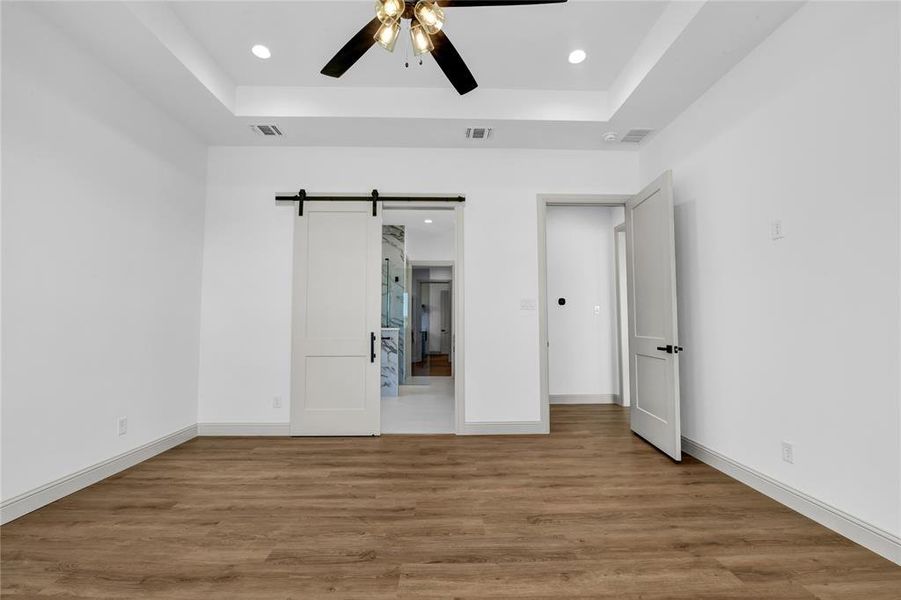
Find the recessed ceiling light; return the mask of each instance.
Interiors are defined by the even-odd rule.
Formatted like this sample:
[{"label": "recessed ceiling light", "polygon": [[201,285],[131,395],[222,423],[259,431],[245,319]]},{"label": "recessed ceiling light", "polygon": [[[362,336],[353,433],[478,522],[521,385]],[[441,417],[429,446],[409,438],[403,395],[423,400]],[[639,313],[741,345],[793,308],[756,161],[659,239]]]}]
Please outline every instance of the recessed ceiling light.
[{"label": "recessed ceiling light", "polygon": [[433,220],[431,219],[426,219],[425,218],[424,223],[429,224],[433,223]]},{"label": "recessed ceiling light", "polygon": [[267,59],[271,57],[271,53],[268,47],[260,44],[256,44],[251,48],[251,52],[257,57],[261,59]]},{"label": "recessed ceiling light", "polygon": [[571,64],[578,64],[584,61],[587,56],[586,52],[580,49],[576,49],[570,53],[568,59]]}]

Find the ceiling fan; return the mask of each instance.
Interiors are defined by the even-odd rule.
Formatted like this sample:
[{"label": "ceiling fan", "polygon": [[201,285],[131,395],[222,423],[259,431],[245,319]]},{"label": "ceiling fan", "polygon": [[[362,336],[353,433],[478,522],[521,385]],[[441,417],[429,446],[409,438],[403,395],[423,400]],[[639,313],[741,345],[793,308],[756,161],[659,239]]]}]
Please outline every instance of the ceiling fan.
[{"label": "ceiling fan", "polygon": [[431,52],[438,65],[460,95],[470,92],[478,85],[459,53],[442,30],[445,22],[444,7],[464,8],[470,7],[531,5],[562,3],[566,0],[375,0],[376,17],[351,38],[325,66],[320,72],[325,75],[339,78],[365,54],[376,43],[392,53],[400,33],[402,20],[410,20],[410,34],[414,55]]}]

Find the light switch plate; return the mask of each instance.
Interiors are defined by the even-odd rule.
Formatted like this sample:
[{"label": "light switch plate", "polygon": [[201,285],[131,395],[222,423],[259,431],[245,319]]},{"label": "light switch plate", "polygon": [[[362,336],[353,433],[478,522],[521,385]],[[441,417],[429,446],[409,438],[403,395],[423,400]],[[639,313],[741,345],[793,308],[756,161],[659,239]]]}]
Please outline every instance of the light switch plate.
[{"label": "light switch plate", "polygon": [[520,304],[520,311],[533,311],[537,310],[537,300],[529,298],[524,298],[526,299],[521,299]]}]

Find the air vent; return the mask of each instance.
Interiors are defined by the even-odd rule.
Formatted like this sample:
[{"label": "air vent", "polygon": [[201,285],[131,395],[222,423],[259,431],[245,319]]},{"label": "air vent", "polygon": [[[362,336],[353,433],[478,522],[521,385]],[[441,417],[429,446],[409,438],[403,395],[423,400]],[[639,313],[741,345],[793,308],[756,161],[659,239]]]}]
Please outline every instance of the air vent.
[{"label": "air vent", "polygon": [[632,129],[625,134],[622,139],[622,143],[639,143],[648,135],[653,131],[649,129]]},{"label": "air vent", "polygon": [[491,136],[492,130],[491,128],[476,127],[474,128],[466,128],[466,138],[476,140],[486,140]]},{"label": "air vent", "polygon": [[269,136],[282,136],[283,134],[280,130],[276,125],[251,125],[251,127],[258,135]]}]

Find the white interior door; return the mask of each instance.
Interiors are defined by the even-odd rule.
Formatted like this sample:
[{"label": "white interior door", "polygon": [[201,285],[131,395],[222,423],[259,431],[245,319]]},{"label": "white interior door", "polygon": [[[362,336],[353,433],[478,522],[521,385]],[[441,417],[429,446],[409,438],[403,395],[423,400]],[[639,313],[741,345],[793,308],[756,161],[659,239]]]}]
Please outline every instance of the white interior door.
[{"label": "white interior door", "polygon": [[677,461],[681,459],[681,441],[678,355],[679,351],[677,328],[674,222],[671,172],[667,172],[626,203],[627,268],[629,343],[630,398],[631,427],[633,431]]},{"label": "white interior door", "polygon": [[372,216],[372,204],[368,202],[316,202],[305,202],[303,216],[297,216],[295,222],[292,354],[291,435],[376,435],[380,433],[380,360],[381,328],[380,319],[382,218]]}]

